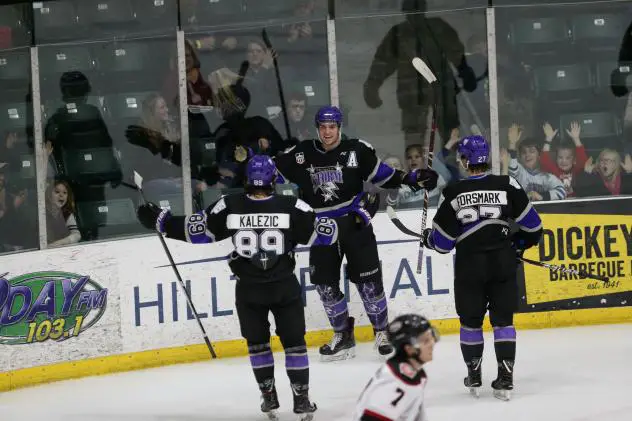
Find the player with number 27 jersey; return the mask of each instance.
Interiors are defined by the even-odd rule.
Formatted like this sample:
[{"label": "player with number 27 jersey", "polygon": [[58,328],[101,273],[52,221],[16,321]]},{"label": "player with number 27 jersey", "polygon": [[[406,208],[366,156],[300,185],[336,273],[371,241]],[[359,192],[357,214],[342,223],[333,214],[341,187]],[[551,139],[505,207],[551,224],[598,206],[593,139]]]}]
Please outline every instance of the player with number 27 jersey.
[{"label": "player with number 27 jersey", "polygon": [[462,252],[491,250],[511,246],[510,224],[507,220],[515,220],[524,231],[538,231],[540,227],[540,219],[533,216],[532,207],[526,194],[517,181],[509,176],[499,176],[488,174],[469,177],[466,182],[459,182],[444,188],[441,204],[433,221],[433,237],[435,249],[440,252],[448,253],[453,247]]}]

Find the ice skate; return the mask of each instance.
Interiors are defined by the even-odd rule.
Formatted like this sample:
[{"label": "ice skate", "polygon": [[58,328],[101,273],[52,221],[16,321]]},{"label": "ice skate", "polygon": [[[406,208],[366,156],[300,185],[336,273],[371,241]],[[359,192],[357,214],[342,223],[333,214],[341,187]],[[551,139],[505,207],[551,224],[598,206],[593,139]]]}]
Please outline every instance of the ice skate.
[{"label": "ice skate", "polygon": [[318,409],[315,403],[310,402],[308,394],[308,385],[291,384],[292,389],[294,401],[294,407],[293,412],[298,415],[297,421],[309,421],[313,420],[314,412]]},{"label": "ice skate", "polygon": [[393,347],[389,342],[385,331],[374,331],[375,337],[375,343],[374,347],[378,352],[380,356],[384,359],[388,358],[394,351]]},{"label": "ice skate", "polygon": [[468,376],[464,378],[464,384],[469,390],[471,395],[476,398],[480,397],[480,388],[482,385],[482,372],[481,374],[482,357],[478,358],[473,358],[470,362],[466,363],[468,370]]},{"label": "ice skate", "polygon": [[513,371],[514,361],[508,360],[504,360],[498,363],[498,378],[492,382],[493,393],[494,397],[504,401],[510,401],[513,388]]},{"label": "ice skate", "polygon": [[330,343],[323,345],[319,350],[322,362],[328,362],[349,359],[355,357],[354,317],[348,317],[348,325],[346,330],[339,332],[334,332],[334,335]]},{"label": "ice skate", "polygon": [[279,403],[276,389],[274,385],[274,381],[272,380],[271,384],[267,384],[261,388],[261,411],[271,420],[276,421],[279,419],[278,414]]}]

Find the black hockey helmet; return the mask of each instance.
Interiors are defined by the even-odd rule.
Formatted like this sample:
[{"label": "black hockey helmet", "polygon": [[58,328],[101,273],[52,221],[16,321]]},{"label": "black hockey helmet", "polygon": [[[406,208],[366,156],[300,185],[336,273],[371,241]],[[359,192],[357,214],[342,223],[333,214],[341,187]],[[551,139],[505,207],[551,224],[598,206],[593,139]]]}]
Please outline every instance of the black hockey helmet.
[{"label": "black hockey helmet", "polygon": [[405,345],[412,345],[417,337],[430,329],[436,341],[440,339],[437,331],[425,317],[415,314],[404,314],[396,318],[388,325],[387,332],[388,339],[396,352],[402,352]]}]

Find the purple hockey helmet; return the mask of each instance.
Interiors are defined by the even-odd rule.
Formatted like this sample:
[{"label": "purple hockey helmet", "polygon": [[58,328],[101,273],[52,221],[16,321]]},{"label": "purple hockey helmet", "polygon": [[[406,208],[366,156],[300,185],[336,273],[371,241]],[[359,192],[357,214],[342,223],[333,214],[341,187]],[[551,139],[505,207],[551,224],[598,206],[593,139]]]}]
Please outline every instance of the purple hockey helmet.
[{"label": "purple hockey helmet", "polygon": [[247,183],[249,186],[260,187],[269,187],[274,184],[277,174],[277,170],[273,161],[269,156],[263,155],[254,155],[248,162],[246,170]]},{"label": "purple hockey helmet", "polygon": [[343,118],[342,112],[338,107],[334,106],[322,106],[317,112],[315,118],[315,126],[318,127],[320,123],[329,122],[334,122],[340,127],[342,126]]},{"label": "purple hockey helmet", "polygon": [[468,165],[477,165],[487,163],[489,158],[489,148],[485,139],[481,135],[465,136],[459,143],[457,149],[458,156],[466,159]]}]

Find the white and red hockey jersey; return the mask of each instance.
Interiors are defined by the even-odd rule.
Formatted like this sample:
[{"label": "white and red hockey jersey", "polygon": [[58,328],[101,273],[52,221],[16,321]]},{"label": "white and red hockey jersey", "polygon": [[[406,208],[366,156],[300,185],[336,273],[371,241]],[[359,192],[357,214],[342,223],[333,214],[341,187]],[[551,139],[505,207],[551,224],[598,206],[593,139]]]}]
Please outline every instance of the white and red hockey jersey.
[{"label": "white and red hockey jersey", "polygon": [[407,362],[401,358],[393,357],[386,362],[375,374],[366,386],[359,399],[352,420],[356,421],[427,421],[424,408],[424,390],[427,379],[426,374],[423,369],[417,371]]}]

